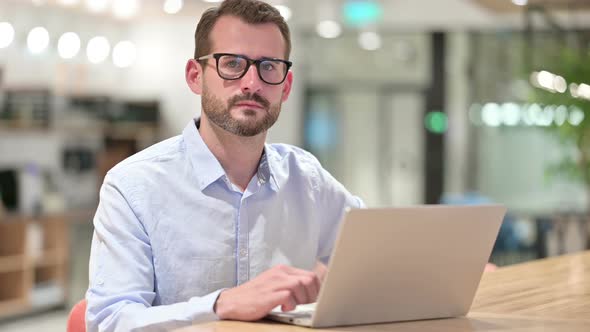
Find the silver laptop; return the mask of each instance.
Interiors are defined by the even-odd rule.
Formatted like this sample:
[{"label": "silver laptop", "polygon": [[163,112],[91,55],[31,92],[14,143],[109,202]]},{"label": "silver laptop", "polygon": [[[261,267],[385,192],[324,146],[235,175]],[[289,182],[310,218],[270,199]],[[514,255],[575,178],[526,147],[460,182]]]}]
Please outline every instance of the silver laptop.
[{"label": "silver laptop", "polygon": [[272,311],[267,318],[281,322],[311,327],[325,327],[453,317],[466,315],[471,305],[506,211],[505,207],[497,205],[461,206],[426,205],[406,208],[362,209],[348,210],[341,225],[326,276],[316,303],[300,306],[292,312],[281,312],[280,307]]}]

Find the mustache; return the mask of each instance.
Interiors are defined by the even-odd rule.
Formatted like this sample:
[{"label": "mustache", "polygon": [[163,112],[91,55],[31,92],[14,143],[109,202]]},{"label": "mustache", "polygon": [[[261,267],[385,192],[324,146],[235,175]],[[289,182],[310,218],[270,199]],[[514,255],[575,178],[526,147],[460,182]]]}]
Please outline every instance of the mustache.
[{"label": "mustache", "polygon": [[231,97],[228,102],[228,108],[230,108],[234,106],[238,103],[244,101],[253,101],[258,103],[264,107],[265,108],[269,108],[270,104],[270,102],[265,98],[256,93],[245,93],[247,94],[238,95]]}]

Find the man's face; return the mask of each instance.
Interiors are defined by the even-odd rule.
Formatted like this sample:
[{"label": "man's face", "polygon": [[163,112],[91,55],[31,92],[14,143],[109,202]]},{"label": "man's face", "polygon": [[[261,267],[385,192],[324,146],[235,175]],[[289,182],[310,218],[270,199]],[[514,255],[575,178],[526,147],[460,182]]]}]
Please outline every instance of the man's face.
[{"label": "man's face", "polygon": [[[241,136],[255,136],[269,129],[276,121],[279,115],[282,102],[286,100],[289,94],[293,74],[289,72],[287,79],[281,85],[270,85],[261,80],[258,74],[256,66],[252,65],[241,79],[235,80],[223,80],[217,73],[215,59],[209,59],[202,74],[202,109],[206,117],[214,124],[231,133]],[[216,23],[211,33],[212,53],[232,53],[246,56],[252,59],[258,59],[262,57],[285,59],[285,42],[277,26],[271,23],[252,25],[248,24],[233,16],[222,16]]]}]

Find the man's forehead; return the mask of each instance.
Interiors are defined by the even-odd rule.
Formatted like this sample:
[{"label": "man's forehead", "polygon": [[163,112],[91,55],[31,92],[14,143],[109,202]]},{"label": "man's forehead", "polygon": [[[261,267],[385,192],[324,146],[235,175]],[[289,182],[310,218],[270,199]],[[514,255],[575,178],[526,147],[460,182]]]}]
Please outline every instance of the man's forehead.
[{"label": "man's forehead", "polygon": [[[254,24],[248,23],[236,16],[228,15],[224,15],[219,18],[212,29],[209,39],[212,47],[212,52],[223,52],[243,54],[248,56],[263,57],[283,57],[285,53],[286,44],[282,34],[279,28],[276,24],[271,22]],[[255,54],[244,54],[246,53],[257,53]]]},{"label": "man's forehead", "polygon": [[266,29],[276,29],[280,34],[280,28],[279,30],[278,25],[273,22],[255,23],[250,23],[238,16],[232,15],[221,15],[217,20],[212,30],[227,28],[232,28],[238,27],[238,29],[246,28],[259,30]]}]

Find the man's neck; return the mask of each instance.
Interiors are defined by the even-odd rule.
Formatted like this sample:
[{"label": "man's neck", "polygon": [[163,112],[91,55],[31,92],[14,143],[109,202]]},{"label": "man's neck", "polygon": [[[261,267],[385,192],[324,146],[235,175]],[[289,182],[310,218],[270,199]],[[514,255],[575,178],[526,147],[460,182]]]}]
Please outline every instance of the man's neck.
[{"label": "man's neck", "polygon": [[239,136],[229,133],[210,122],[207,118],[203,116],[200,123],[199,132],[204,142],[219,162],[225,171],[230,181],[244,191],[252,178],[257,171],[263,151],[266,137],[266,131],[260,134],[252,137],[245,137]]}]

